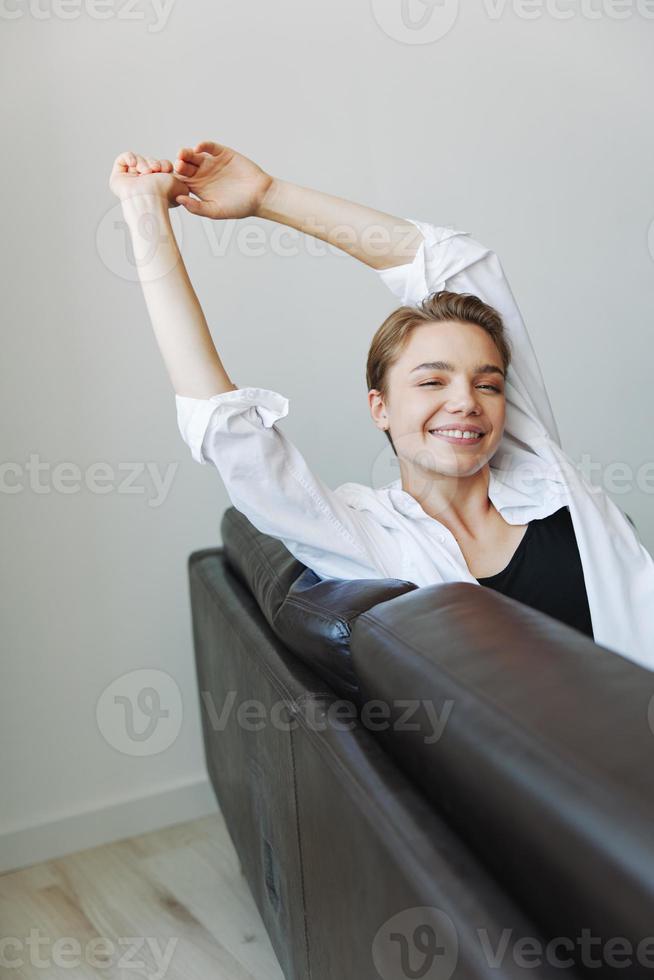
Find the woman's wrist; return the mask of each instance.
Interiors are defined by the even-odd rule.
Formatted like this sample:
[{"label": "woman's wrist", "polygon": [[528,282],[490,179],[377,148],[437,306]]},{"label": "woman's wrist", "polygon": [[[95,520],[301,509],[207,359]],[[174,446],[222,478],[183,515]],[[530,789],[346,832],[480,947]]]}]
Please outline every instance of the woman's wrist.
[{"label": "woman's wrist", "polygon": [[134,221],[138,222],[144,215],[151,215],[155,218],[160,219],[163,217],[168,218],[169,205],[167,200],[160,195],[156,194],[141,193],[139,194],[132,194],[121,199],[121,205],[125,219],[128,223]]},{"label": "woman's wrist", "polygon": [[282,203],[284,189],[287,183],[279,178],[271,177],[269,185],[262,195],[259,203],[253,215],[270,220],[279,220],[278,217]]},{"label": "woman's wrist", "polygon": [[160,195],[140,194],[127,197],[121,200],[124,219],[129,230],[132,246],[134,262],[142,283],[154,281],[160,279],[177,267],[181,257],[170,219],[167,200]]}]

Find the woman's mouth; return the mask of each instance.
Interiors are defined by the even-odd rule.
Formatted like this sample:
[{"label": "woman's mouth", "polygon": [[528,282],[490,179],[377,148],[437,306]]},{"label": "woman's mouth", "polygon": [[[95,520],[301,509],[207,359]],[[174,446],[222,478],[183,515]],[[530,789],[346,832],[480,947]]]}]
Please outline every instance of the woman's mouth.
[{"label": "woman's mouth", "polygon": [[429,433],[433,436],[451,444],[461,445],[466,447],[479,444],[486,434],[454,429],[450,430],[429,430]]}]

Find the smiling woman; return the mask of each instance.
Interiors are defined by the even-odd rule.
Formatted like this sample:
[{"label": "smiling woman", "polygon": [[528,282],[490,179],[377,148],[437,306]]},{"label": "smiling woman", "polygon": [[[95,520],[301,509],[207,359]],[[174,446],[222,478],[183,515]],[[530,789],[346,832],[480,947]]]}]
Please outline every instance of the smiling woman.
[{"label": "smiling woman", "polygon": [[[562,449],[546,389],[529,336],[497,255],[464,232],[397,217],[275,178],[229,147],[209,142],[182,149],[175,164],[123,153],[114,166],[111,185],[122,200],[131,234],[138,237],[142,216],[148,214],[159,232],[160,248],[138,269],[157,340],[175,391],[179,429],[195,460],[216,466],[233,504],[260,530],[281,540],[296,558],[324,578],[401,578],[422,586],[455,580],[495,588],[593,636],[597,642],[654,669],[654,562],[625,516],[602,489],[590,485]],[[303,456],[275,424],[288,414],[289,400],[274,390],[234,385],[223,366],[181,259],[166,211],[177,204],[205,217],[224,219],[252,215],[285,224],[334,245],[373,268],[402,304],[375,333],[367,361],[368,405],[375,426],[386,433],[399,464],[400,478],[380,489],[352,482],[331,490],[308,466]]]}]

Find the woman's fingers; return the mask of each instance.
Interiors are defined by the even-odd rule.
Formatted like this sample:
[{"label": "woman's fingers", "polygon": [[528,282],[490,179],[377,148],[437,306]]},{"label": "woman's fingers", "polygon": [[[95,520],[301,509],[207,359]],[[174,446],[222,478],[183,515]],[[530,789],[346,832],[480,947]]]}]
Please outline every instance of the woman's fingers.
[{"label": "woman's fingers", "polygon": [[204,156],[201,154],[188,147],[182,147],[178,154],[179,159],[183,162],[191,164],[197,167],[203,162]]},{"label": "woman's fingers", "polygon": [[142,174],[149,173],[151,169],[145,157],[138,154],[136,156],[136,167],[137,173]]},{"label": "woman's fingers", "polygon": [[114,169],[118,172],[126,172],[130,167],[134,167],[136,163],[136,156],[130,151],[125,151],[117,156],[114,162]]},{"label": "woman's fingers", "polygon": [[197,166],[182,159],[178,158],[175,163],[175,169],[176,173],[184,177],[189,178],[193,177],[197,172],[198,168]]},{"label": "woman's fingers", "polygon": [[[174,165],[171,160],[154,158],[129,151],[124,151],[116,157],[112,168],[114,173],[126,173],[137,176],[142,174],[157,173],[174,173],[182,181],[191,177],[197,172],[197,166],[179,158]],[[193,151],[185,148],[186,152],[193,156],[197,156]]]},{"label": "woman's fingers", "polygon": [[197,215],[206,216],[212,216],[210,206],[203,202],[187,195],[178,195],[175,199],[177,203],[185,207],[190,212]]},{"label": "woman's fingers", "polygon": [[195,146],[196,153],[206,152],[214,156],[218,154],[227,147],[225,147],[213,141],[202,141]]}]

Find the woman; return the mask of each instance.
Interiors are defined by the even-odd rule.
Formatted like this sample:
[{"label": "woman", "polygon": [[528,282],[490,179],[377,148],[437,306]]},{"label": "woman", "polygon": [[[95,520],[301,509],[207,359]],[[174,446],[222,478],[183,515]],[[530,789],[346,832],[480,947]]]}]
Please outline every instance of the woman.
[{"label": "woman", "polygon": [[[148,257],[138,268],[152,324],[176,394],[179,429],[197,462],[216,465],[234,505],[262,531],[280,539],[297,558],[322,577],[351,578],[395,577],[422,585],[461,580],[494,588],[575,627],[609,648],[654,670],[654,563],[623,514],[603,490],[588,483],[564,452],[532,345],[497,256],[464,232],[393,216],[275,178],[229,147],[208,142],[182,149],[175,164],[125,152],[116,159],[109,184],[120,199],[137,255],[146,222]],[[272,390],[234,385],[224,369],[177,248],[167,209],[181,204],[190,212],[217,219],[257,216],[288,225],[335,245],[376,271],[403,304],[379,328],[370,347],[367,369],[369,410],[375,425],[386,434],[399,462],[400,478],[380,490],[351,482],[332,490],[309,470],[302,455],[274,424],[288,413],[288,400]]]}]

